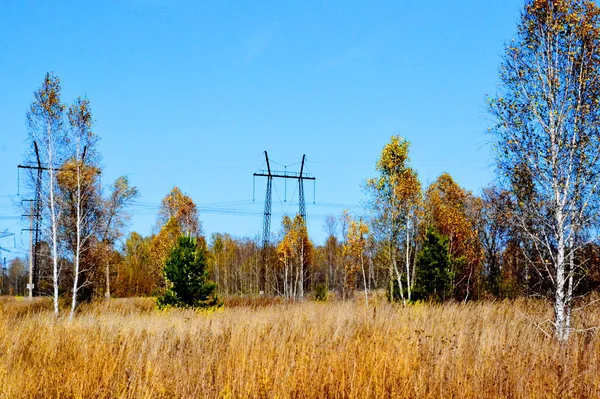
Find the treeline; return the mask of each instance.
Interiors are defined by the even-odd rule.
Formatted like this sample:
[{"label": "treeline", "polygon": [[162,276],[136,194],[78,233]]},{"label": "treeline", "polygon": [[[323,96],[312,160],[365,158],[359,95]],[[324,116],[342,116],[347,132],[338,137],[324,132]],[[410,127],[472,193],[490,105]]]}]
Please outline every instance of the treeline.
[{"label": "treeline", "polygon": [[[384,149],[377,167],[380,176],[367,182],[371,201],[363,215],[330,215],[322,226],[328,235],[323,245],[316,245],[311,241],[302,217],[283,217],[278,234],[272,237],[271,245],[263,250],[254,238],[237,238],[225,233],[214,233],[206,241],[202,234],[196,208],[192,200],[176,188],[163,199],[154,235],[144,237],[134,232],[127,237],[111,275],[114,295],[124,296],[155,295],[165,288],[162,267],[170,249],[182,233],[199,236],[209,255],[210,278],[217,283],[220,295],[280,295],[292,299],[301,299],[313,294],[320,285],[341,299],[351,298],[359,291],[385,289],[390,299],[406,302],[414,300],[455,300],[460,301],[490,298],[514,298],[520,296],[535,296],[546,297],[552,295],[552,287],[540,270],[548,263],[531,237],[523,232],[517,220],[519,209],[509,192],[492,186],[484,189],[481,195],[475,195],[461,186],[446,172],[423,191],[416,174],[408,165],[408,142],[399,137],[393,137]],[[573,260],[579,269],[577,293],[584,293],[597,288],[600,283],[599,261],[600,248],[591,242],[575,254]]]},{"label": "treeline", "polygon": [[2,272],[0,276],[0,295],[13,295],[22,296],[26,295],[26,289],[28,281],[28,269],[25,263],[26,259],[17,258],[12,259],[6,266],[6,263],[2,269]]},{"label": "treeline", "polygon": [[[273,235],[267,248],[261,248],[258,238],[238,238],[225,233],[213,233],[208,239],[204,237],[198,212],[193,200],[175,187],[162,201],[153,234],[145,237],[136,232],[129,233],[119,248],[115,247],[128,219],[127,204],[138,194],[123,177],[118,179],[106,200],[86,202],[81,211],[87,215],[93,214],[99,222],[106,214],[112,219],[112,231],[100,223],[92,230],[90,221],[81,244],[79,300],[108,296],[158,296],[170,288],[163,271],[165,261],[180,235],[197,237],[208,255],[210,278],[217,283],[219,295],[277,295],[292,299],[307,298],[324,291],[343,300],[352,298],[361,290],[367,297],[373,290],[386,290],[389,299],[406,303],[413,300],[462,301],[489,298],[514,298],[520,296],[551,296],[552,286],[540,271],[546,264],[534,240],[519,227],[519,206],[514,201],[515,195],[505,190],[490,185],[478,196],[463,188],[446,172],[423,190],[416,172],[409,165],[409,142],[396,135],[384,147],[376,167],[378,175],[366,182],[370,200],[362,215],[353,215],[346,211],[339,215],[329,215],[323,224],[327,237],[321,245],[312,243],[303,218],[284,216],[277,233]],[[76,210],[73,206],[77,184],[66,185],[64,175],[75,174],[70,168],[58,172],[58,203],[63,209],[59,226],[59,295],[72,295],[75,271],[73,257],[76,252]],[[572,260],[578,264],[578,294],[598,288],[600,282],[599,258],[600,247],[590,242]],[[40,264],[39,293],[48,295],[53,289],[53,261],[51,245],[43,240],[36,249]],[[14,281],[10,292],[25,294],[26,268],[18,261],[9,273]],[[86,176],[93,184],[86,184],[88,199],[101,194],[93,192],[95,172]]]}]

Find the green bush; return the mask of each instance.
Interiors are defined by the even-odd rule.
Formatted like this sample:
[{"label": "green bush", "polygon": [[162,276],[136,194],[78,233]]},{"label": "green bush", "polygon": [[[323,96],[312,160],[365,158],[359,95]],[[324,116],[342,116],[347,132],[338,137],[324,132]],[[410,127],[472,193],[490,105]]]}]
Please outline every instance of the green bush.
[{"label": "green bush", "polygon": [[328,289],[326,284],[317,284],[315,287],[315,297],[316,301],[323,302],[327,301],[328,297]]}]

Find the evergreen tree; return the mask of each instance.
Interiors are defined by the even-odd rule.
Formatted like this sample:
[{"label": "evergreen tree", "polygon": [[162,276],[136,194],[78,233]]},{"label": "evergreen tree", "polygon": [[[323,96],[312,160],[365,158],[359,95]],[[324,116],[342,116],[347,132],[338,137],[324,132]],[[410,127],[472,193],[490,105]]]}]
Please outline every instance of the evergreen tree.
[{"label": "evergreen tree", "polygon": [[165,277],[171,282],[171,287],[163,296],[158,299],[158,306],[161,308],[172,306],[190,308],[198,308],[220,306],[216,293],[216,284],[208,279],[206,250],[203,245],[199,245],[196,238],[188,236],[180,236],[177,243],[172,249],[165,263],[164,271]]},{"label": "evergreen tree", "polygon": [[438,233],[433,229],[429,228],[426,234],[426,238],[422,250],[418,253],[415,287],[413,292],[415,300],[430,300],[440,302],[450,297],[452,286],[452,280],[451,261],[448,248],[448,238]]}]

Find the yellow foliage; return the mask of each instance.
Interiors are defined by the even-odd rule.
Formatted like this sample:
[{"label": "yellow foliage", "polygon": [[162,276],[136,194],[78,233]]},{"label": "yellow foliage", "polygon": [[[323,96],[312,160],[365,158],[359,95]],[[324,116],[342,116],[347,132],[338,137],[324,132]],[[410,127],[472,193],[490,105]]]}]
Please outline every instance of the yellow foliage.
[{"label": "yellow foliage", "polygon": [[350,291],[354,290],[356,286],[357,274],[361,267],[361,263],[363,258],[367,242],[366,237],[365,237],[369,232],[368,226],[361,220],[358,221],[350,219],[345,243],[342,250],[345,261],[344,265],[346,270],[346,286]]},{"label": "yellow foliage", "polygon": [[[426,198],[425,205],[427,218],[425,227],[434,227],[437,232],[448,237],[450,254],[454,260],[463,259],[464,263],[459,270],[455,270],[458,274],[456,279],[464,284],[475,284],[480,275],[479,271],[483,260],[483,249],[479,239],[477,227],[477,215],[482,205],[481,199],[475,197],[457,184],[449,174],[443,173],[436,181],[429,186],[426,192]],[[471,286],[459,289],[458,296],[465,296]]]},{"label": "yellow foliage", "polygon": [[86,164],[81,160],[70,159],[62,165],[56,176],[58,184],[61,188],[70,192],[75,192],[78,185],[84,190],[95,185],[100,174],[100,168]]}]

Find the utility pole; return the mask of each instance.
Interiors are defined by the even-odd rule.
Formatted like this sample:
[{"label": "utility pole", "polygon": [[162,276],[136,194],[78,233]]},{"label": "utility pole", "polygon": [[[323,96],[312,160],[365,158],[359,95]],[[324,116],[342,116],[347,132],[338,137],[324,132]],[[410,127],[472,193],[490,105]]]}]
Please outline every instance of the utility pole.
[{"label": "utility pole", "polygon": [[253,174],[254,177],[267,177],[267,183],[263,221],[262,238],[261,236],[263,259],[262,266],[260,272],[259,284],[261,293],[264,293],[266,288],[266,281],[267,253],[270,242],[271,208],[272,206],[272,178],[293,179],[298,180],[299,202],[299,214],[305,222],[306,220],[306,209],[303,180],[311,180],[315,182],[316,178],[304,172],[305,158],[307,157],[303,154],[300,172],[288,172],[286,166],[284,171],[272,171],[270,167],[269,157],[267,151],[264,151],[267,169]]}]

